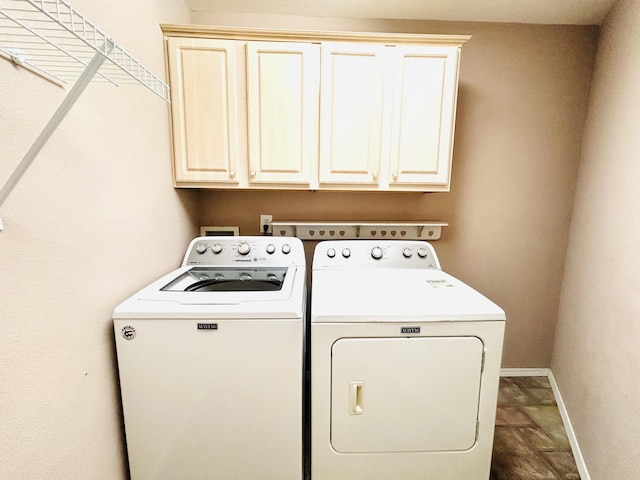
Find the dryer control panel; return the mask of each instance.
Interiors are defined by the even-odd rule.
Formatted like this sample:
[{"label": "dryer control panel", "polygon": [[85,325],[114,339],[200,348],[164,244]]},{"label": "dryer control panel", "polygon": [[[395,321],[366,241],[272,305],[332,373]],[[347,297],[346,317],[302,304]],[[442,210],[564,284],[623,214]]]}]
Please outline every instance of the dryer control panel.
[{"label": "dryer control panel", "polygon": [[387,240],[383,241],[373,240],[338,240],[320,242],[316,247],[313,260],[313,269],[366,268],[420,269],[428,268],[440,269],[440,264],[434,249],[428,242],[420,241]]},{"label": "dryer control panel", "polygon": [[241,264],[264,265],[305,265],[305,257],[303,245],[300,239],[293,237],[247,236],[230,236],[226,237],[207,236],[196,238],[190,243],[182,263],[183,266],[190,265],[234,265]]}]

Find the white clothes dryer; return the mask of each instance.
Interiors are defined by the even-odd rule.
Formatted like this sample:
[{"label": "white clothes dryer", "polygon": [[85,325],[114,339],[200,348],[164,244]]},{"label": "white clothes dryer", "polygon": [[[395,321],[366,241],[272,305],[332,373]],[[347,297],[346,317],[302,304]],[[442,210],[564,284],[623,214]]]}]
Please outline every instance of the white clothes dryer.
[{"label": "white clothes dryer", "polygon": [[198,237],[191,242],[181,267],[144,288],[116,308],[113,316],[129,466],[132,480],[168,479],[211,480],[301,480],[303,476],[303,404],[306,291],[305,258],[302,242],[298,238],[270,237]]},{"label": "white clothes dryer", "polygon": [[393,241],[345,240],[320,242],[316,247],[313,260],[311,306],[311,479],[316,480],[489,480],[490,468],[505,320],[505,313],[501,308],[467,285],[441,270],[437,256],[431,245],[421,241]]}]

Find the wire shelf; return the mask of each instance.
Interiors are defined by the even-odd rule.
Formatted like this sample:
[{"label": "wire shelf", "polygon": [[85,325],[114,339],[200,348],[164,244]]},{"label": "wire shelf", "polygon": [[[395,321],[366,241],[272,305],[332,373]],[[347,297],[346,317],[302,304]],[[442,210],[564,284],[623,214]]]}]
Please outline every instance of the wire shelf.
[{"label": "wire shelf", "polygon": [[123,48],[64,0],[0,0],[0,55],[62,85],[74,82],[78,79],[97,52],[101,54],[107,59],[96,74],[94,80],[115,84],[140,83],[169,103],[169,87]]}]

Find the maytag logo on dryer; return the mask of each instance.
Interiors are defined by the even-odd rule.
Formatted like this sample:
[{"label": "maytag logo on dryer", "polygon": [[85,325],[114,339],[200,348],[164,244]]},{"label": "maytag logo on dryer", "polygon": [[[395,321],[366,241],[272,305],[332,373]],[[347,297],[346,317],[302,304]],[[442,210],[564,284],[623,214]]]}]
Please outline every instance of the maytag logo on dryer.
[{"label": "maytag logo on dryer", "polygon": [[216,323],[197,323],[197,329],[200,330],[218,330],[218,324]]},{"label": "maytag logo on dryer", "polygon": [[419,334],[421,331],[421,327],[417,326],[413,326],[411,327],[401,327],[401,334]]}]

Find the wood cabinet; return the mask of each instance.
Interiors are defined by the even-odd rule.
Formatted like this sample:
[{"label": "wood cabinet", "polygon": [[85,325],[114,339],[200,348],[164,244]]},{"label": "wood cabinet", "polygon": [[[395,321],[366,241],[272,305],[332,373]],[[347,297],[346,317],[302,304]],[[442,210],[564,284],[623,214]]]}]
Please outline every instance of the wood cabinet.
[{"label": "wood cabinet", "polygon": [[449,47],[332,43],[322,43],[320,159],[319,183],[321,188],[333,184],[350,185],[354,188],[373,187],[403,190],[412,188],[436,190],[449,188],[457,90],[458,58],[459,47]]},{"label": "wood cabinet", "polygon": [[171,90],[171,121],[175,185],[194,183],[207,183],[232,186],[238,184],[239,141],[237,59],[239,46],[235,41],[203,38],[192,38],[170,37],[167,41],[167,61]]},{"label": "wood cabinet", "polygon": [[162,25],[166,38],[167,65],[172,94],[171,116],[175,185],[179,187],[351,190],[444,191],[449,189],[457,91],[460,46],[470,37],[455,36],[351,34],[269,31]]},{"label": "wood cabinet", "polygon": [[318,142],[318,118],[319,45],[308,43],[280,42],[247,42],[247,90],[248,118],[249,174],[248,180],[251,185],[270,184],[296,184],[310,186],[312,178],[312,168],[317,160]]},{"label": "wood cabinet", "polygon": [[321,119],[319,165],[319,185],[332,184],[344,184],[378,186],[382,151],[382,129],[384,94],[385,62],[385,45],[337,43],[322,43],[321,82]]},{"label": "wood cabinet", "polygon": [[456,105],[459,49],[450,47],[410,46],[396,46],[393,50],[393,92],[391,118],[389,172],[389,184],[391,188],[407,185],[428,185],[435,189],[448,187],[450,180]]}]

